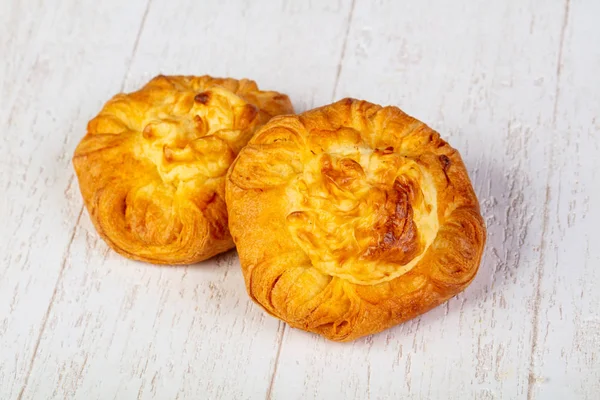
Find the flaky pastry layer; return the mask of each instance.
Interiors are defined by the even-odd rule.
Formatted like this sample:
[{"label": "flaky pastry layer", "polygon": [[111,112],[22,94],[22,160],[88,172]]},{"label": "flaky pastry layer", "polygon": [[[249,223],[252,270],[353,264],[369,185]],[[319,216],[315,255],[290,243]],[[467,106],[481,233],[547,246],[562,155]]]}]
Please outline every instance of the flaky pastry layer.
[{"label": "flaky pastry layer", "polygon": [[188,76],[157,76],[137,92],[115,95],[88,125],[87,133],[76,149],[73,160],[83,198],[96,229],[112,248],[129,258],[161,264],[188,264],[203,260],[233,247],[233,242],[228,230],[228,220],[224,196],[225,174],[238,153],[258,128],[273,116],[294,112],[288,97],[276,92],[260,91],[254,81]]},{"label": "flaky pastry layer", "polygon": [[230,168],[226,184],[230,229],[237,247],[248,291],[251,297],[269,312],[296,327],[321,334],[332,340],[345,341],[380,331],[414,317],[442,303],[465,288],[476,274],[485,242],[485,230],[478,203],[460,155],[427,126],[394,107],[383,107],[359,100],[347,99],[301,114],[274,118],[258,131]]}]

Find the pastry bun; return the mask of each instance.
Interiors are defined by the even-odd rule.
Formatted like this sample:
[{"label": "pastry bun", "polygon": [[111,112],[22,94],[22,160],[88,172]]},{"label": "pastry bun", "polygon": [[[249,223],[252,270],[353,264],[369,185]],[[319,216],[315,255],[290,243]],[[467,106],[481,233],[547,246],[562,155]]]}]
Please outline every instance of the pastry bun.
[{"label": "pastry bun", "polygon": [[288,96],[275,92],[260,91],[254,81],[188,76],[157,76],[137,92],[114,96],[88,125],[87,133],[76,148],[73,160],[83,198],[90,216],[99,234],[117,252],[132,259],[161,264],[188,264],[201,261],[233,247],[233,242],[229,232],[224,190],[225,174],[239,151],[259,128],[273,116],[294,112]]},{"label": "pastry bun", "polygon": [[227,174],[226,191],[230,230],[237,247],[248,293],[265,310],[294,327],[320,334],[331,340],[346,341],[381,331],[419,315],[444,302],[467,287],[477,273],[485,241],[486,233],[478,202],[460,155],[433,130],[395,107],[385,107],[354,99],[346,99],[302,114],[276,117],[260,129],[238,156]]}]

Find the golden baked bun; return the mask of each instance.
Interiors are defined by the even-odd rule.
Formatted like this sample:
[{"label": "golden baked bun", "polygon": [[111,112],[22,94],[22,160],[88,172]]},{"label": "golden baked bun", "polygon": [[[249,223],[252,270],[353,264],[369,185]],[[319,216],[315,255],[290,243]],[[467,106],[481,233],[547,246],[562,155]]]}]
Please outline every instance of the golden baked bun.
[{"label": "golden baked bun", "polygon": [[187,264],[201,261],[233,247],[233,242],[228,230],[227,215],[224,198],[225,174],[239,151],[259,128],[273,116],[294,111],[287,96],[276,92],[260,91],[254,81],[187,76],[158,76],[137,92],[117,95],[106,104],[98,116],[89,122],[86,135],[76,149],[73,160],[83,198],[97,231],[114,250],[129,258],[160,264]]},{"label": "golden baked bun", "polygon": [[478,269],[485,241],[485,228],[474,192],[460,155],[429,127],[394,107],[383,107],[363,101],[346,99],[336,103],[297,115],[276,117],[260,129],[240,153],[227,174],[226,191],[230,230],[237,247],[249,296],[268,312],[294,327],[320,334],[332,340],[347,341],[383,330],[419,315],[447,300],[464,289],[473,279]]}]

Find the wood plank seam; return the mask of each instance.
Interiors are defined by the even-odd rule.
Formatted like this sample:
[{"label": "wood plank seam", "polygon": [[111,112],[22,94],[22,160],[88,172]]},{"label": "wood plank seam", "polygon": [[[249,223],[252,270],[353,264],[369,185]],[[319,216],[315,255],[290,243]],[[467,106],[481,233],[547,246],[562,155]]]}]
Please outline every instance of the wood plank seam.
[{"label": "wood plank seam", "polygon": [[558,57],[556,71],[555,93],[553,113],[553,118],[552,122],[554,126],[556,123],[558,102],[560,95],[560,84],[562,73],[562,62],[564,46],[565,34],[568,23],[570,12],[570,0],[565,0],[563,20],[562,22],[560,34],[559,43]]},{"label": "wood plank seam", "polygon": [[146,6],[144,13],[143,13],[141,21],[131,54],[123,81],[120,90],[122,92],[124,91],[126,82],[128,81],[133,61],[137,54],[138,49],[141,36],[144,29],[147,18],[152,0],[148,0]]},{"label": "wood plank seam", "polygon": [[275,358],[273,371],[267,391],[266,396],[266,400],[272,400],[272,392],[274,385],[278,367],[281,351],[283,343],[283,339],[286,331],[287,324],[281,321],[279,323],[280,329],[280,333],[278,339],[279,344],[277,350],[276,356]]},{"label": "wood plank seam", "polygon": [[[342,68],[343,62],[345,58],[347,43],[352,23],[356,0],[352,0],[346,24],[347,25],[341,48],[340,60],[339,60],[332,92],[332,101],[336,100],[338,86]],[[283,345],[283,339],[287,326],[285,323],[281,323],[283,326],[279,337],[274,367],[265,398],[269,400],[272,398],[272,392],[274,385],[278,368],[279,359]]]},{"label": "wood plank seam", "polygon": [[41,328],[35,343],[33,353],[29,365],[27,373],[25,377],[23,385],[18,396],[18,400],[21,400],[28,383],[33,367],[36,356],[38,352],[40,343],[48,321],[57,292],[57,290],[63,275],[74,238],[83,213],[83,206],[80,210],[78,217],[72,231],[70,239],[66,248],[65,254],[62,261],[60,270],[57,278],[54,287],[47,309],[43,318]]},{"label": "wood plank seam", "polygon": [[[67,261],[71,253],[71,248],[80,224],[85,206],[83,204],[80,208],[77,219],[71,231],[71,235],[64,254],[61,265],[47,309],[43,318],[41,327],[37,338],[24,382],[17,399],[21,400],[27,387],[30,377],[44,332],[56,298],[57,291],[63,276]],[[150,6],[152,0],[148,0],[145,11],[142,17],[140,25],[128,63],[127,69],[121,84],[120,91],[123,91],[130,72],[131,66],[136,53],[141,35]],[[70,182],[74,180],[76,174],[73,173]]]},{"label": "wood plank seam", "polygon": [[[596,100],[600,100],[593,78],[600,60],[592,44],[600,33],[592,17],[600,11],[597,0],[522,3],[516,0],[494,5],[461,1],[447,6],[436,0],[427,0],[409,9],[391,0],[374,3],[346,0],[328,3],[271,2],[259,0],[256,7],[218,0],[199,2],[160,0],[112,1],[97,11],[69,0],[46,17],[25,7],[9,7],[0,45],[10,57],[7,78],[0,86],[10,100],[0,121],[10,121],[9,132],[0,141],[11,152],[6,177],[8,225],[0,291],[4,296],[0,320],[0,399],[58,398],[259,398],[276,399],[365,398],[515,398],[537,400],[548,397],[594,399],[598,391],[599,296],[592,290],[600,255],[594,248],[595,223],[600,217],[592,205],[599,197],[594,172],[600,147]],[[440,308],[386,333],[349,344],[334,345],[263,314],[246,296],[235,250],[201,265],[172,269],[146,267],[117,256],[98,236],[86,218],[69,154],[84,133],[86,116],[117,90],[128,91],[153,74],[205,70],[228,76],[244,76],[250,67],[258,80],[286,90],[308,109],[351,94],[383,104],[410,103],[414,113],[426,116],[464,153],[491,235],[487,266],[472,287]],[[77,104],[83,89],[102,92],[93,103]],[[66,101],[58,108],[51,101],[69,82],[76,83],[60,97]],[[274,76],[260,66],[279,63],[280,69]],[[324,32],[316,32],[304,21],[311,16]],[[309,80],[288,80],[310,70]],[[295,50],[286,58],[278,56],[292,44]],[[231,342],[238,343],[239,351],[225,352]],[[66,21],[47,37],[58,19]],[[225,37],[221,28],[236,21]]]},{"label": "wood plank seam", "polygon": [[[545,264],[545,255],[547,248],[547,243],[546,236],[548,229],[549,219],[550,187],[551,180],[554,173],[554,161],[555,156],[554,146],[551,146],[549,158],[550,162],[547,179],[540,244],[539,249],[540,254],[538,262],[532,322],[532,333],[527,392],[527,400],[532,400],[534,397],[534,386],[537,379],[535,375],[535,356],[538,350],[538,339],[539,317],[541,302],[541,286],[543,275],[543,268]],[[560,93],[560,84],[562,72],[562,63],[565,35],[570,12],[570,0],[565,0],[563,19],[559,39],[559,43],[556,72],[555,94],[553,110],[552,125],[556,125],[558,101]]]},{"label": "wood plank seam", "polygon": [[338,65],[335,79],[333,87],[332,98],[332,102],[336,100],[339,82],[343,63],[345,58],[347,43],[352,23],[356,0],[352,0],[349,13],[347,20],[347,26],[343,42],[342,47],[340,58]]},{"label": "wood plank seam", "polygon": [[[339,82],[343,64],[345,57],[348,39],[351,28],[356,1],[357,0],[352,0],[346,23],[346,28],[341,47],[341,51],[332,92],[332,103],[336,99]],[[270,380],[266,395],[266,400],[272,400],[272,392],[274,385],[278,368],[279,359],[283,345],[283,340],[287,325],[286,323],[280,322],[283,326],[279,337],[273,373]]]}]

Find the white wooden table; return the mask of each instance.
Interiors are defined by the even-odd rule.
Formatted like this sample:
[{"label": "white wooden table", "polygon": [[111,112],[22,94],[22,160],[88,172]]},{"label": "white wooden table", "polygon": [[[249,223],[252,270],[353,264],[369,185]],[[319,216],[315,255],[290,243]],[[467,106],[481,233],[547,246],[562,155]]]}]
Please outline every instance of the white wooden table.
[{"label": "white wooden table", "polygon": [[[162,0],[0,0],[0,399],[559,399],[600,399],[600,71],[600,0],[423,1],[371,0],[298,1]],[[89,120],[113,93],[135,89],[157,73],[202,74],[254,78],[261,87],[287,92],[299,112],[347,96],[398,106],[431,125],[461,151],[474,182],[488,227],[488,244],[478,277],[464,293],[421,317],[383,333],[348,344],[339,344],[293,329],[265,314],[247,298],[235,251],[191,267],[162,268],[129,261],[115,254],[98,238],[83,207],[69,159]]]}]

